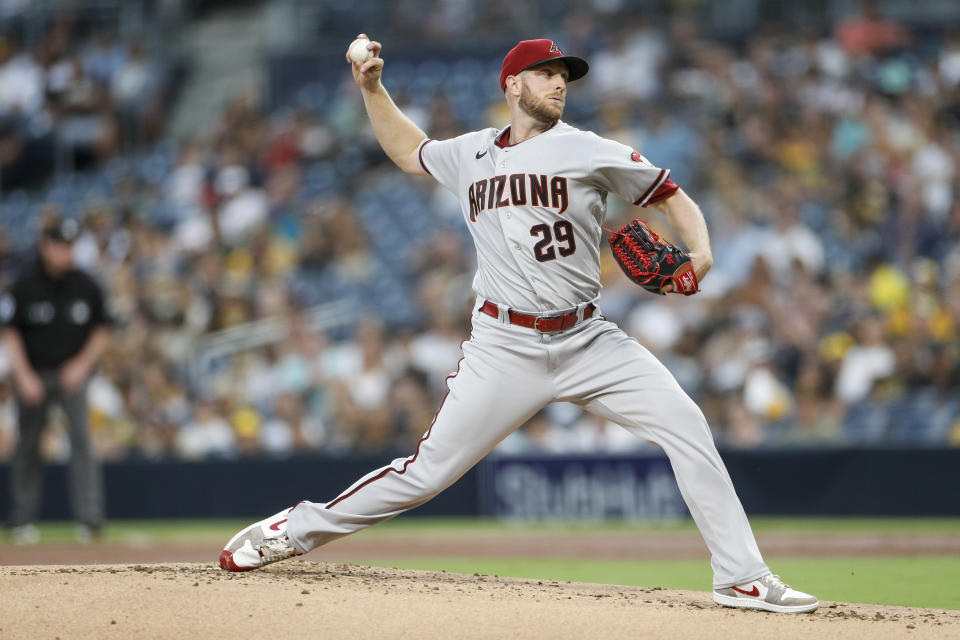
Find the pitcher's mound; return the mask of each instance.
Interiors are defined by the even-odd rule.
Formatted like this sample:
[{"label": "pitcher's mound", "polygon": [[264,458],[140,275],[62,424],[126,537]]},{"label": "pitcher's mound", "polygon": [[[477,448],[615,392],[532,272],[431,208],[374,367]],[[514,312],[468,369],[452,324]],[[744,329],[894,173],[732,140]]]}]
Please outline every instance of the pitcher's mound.
[{"label": "pitcher's mound", "polygon": [[715,607],[710,593],[388,569],[302,561],[275,564],[262,570],[239,574],[226,573],[212,564],[178,564],[0,567],[0,601],[4,602],[0,638],[227,638],[231,640],[279,638],[385,639],[534,638],[738,638],[940,638],[960,635],[960,612],[871,605],[822,602],[816,614],[783,615]]}]

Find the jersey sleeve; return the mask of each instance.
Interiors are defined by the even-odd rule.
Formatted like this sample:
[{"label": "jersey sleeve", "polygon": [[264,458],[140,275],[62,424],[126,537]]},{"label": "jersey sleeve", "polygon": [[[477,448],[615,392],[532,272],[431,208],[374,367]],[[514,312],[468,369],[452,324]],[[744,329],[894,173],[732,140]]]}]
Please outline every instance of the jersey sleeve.
[{"label": "jersey sleeve", "polygon": [[21,329],[23,325],[23,293],[22,288],[18,282],[9,291],[4,291],[0,297],[0,326],[15,329]]},{"label": "jersey sleeve", "polygon": [[91,308],[91,312],[90,323],[92,327],[105,326],[109,327],[114,324],[113,319],[107,308],[104,296],[103,291],[96,281],[92,278],[88,277],[89,297],[89,301]]},{"label": "jersey sleeve", "polygon": [[[613,193],[636,205],[645,206],[651,202],[651,198],[669,181],[670,170],[656,167],[636,150],[614,141],[598,137],[595,142],[597,146],[591,152],[591,177],[597,186],[605,191]],[[670,194],[677,191],[673,189]]]},{"label": "jersey sleeve", "polygon": [[468,134],[465,134],[454,138],[440,141],[427,138],[421,142],[418,151],[418,160],[421,168],[434,178],[442,185],[452,191],[456,192],[463,148]]}]

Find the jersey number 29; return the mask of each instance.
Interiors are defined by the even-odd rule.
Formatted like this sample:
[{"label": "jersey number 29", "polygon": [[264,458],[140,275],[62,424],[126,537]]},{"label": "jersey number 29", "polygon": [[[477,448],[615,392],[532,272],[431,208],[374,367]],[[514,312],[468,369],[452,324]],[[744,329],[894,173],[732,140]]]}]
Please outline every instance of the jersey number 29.
[{"label": "jersey number 29", "polygon": [[[535,258],[540,262],[546,262],[556,259],[557,251],[561,257],[566,257],[574,253],[576,249],[573,228],[570,222],[565,220],[559,220],[553,226],[553,234],[550,226],[546,224],[540,224],[532,226],[529,234],[534,237],[542,237],[533,248]],[[556,248],[554,244],[554,236],[556,240]]]}]

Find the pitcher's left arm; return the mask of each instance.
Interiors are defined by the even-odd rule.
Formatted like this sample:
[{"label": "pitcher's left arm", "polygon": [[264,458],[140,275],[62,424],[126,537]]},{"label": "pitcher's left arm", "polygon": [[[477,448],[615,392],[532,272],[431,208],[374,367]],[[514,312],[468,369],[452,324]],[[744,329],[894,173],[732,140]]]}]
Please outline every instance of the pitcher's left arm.
[{"label": "pitcher's left arm", "polygon": [[688,249],[697,279],[702,282],[704,277],[713,265],[713,259],[707,227],[704,217],[698,205],[684,192],[682,188],[678,188],[673,195],[657,201],[651,205],[662,212],[673,229],[678,233]]}]

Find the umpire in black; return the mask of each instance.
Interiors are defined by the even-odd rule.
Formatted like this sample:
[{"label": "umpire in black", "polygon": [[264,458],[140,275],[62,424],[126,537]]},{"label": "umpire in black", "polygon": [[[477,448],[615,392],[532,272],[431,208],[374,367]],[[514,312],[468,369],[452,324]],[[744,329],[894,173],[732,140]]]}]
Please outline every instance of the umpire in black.
[{"label": "umpire in black", "polygon": [[90,276],[73,266],[73,243],[80,231],[76,220],[56,218],[46,222],[37,245],[37,261],[14,284],[10,292],[0,298],[0,322],[3,326],[3,341],[11,360],[19,411],[19,435],[10,468],[11,504],[11,524],[14,541],[31,542],[37,538],[34,522],[39,514],[43,471],[40,453],[40,439],[52,403],[60,404],[69,421],[70,458],[69,471],[70,499],[78,524],[78,537],[87,538],[98,533],[104,518],[104,505],[102,473],[88,434],[87,383],[109,340],[109,322],[101,289]]}]

